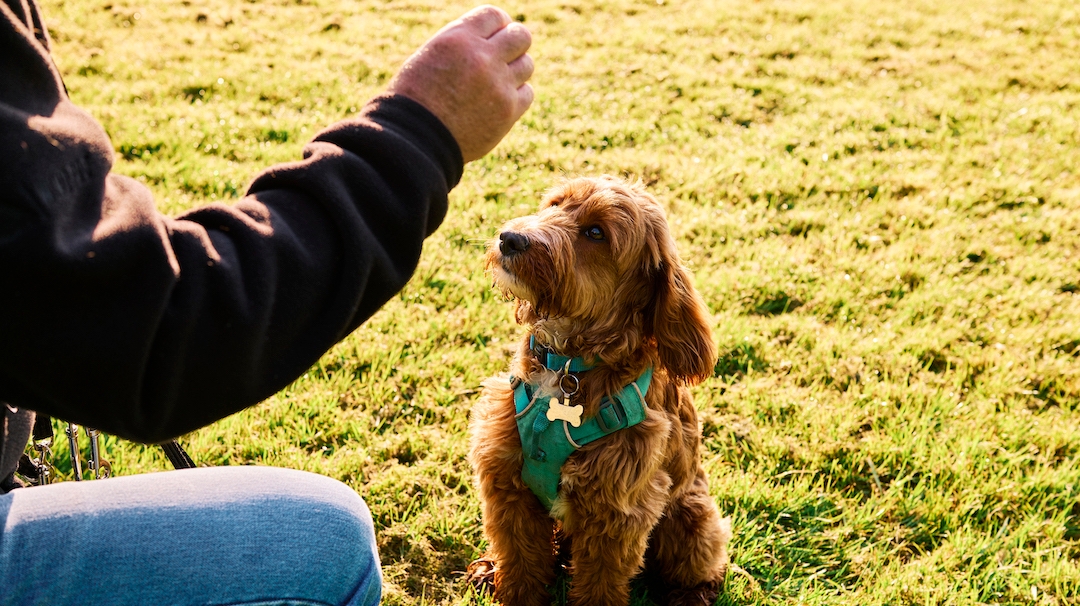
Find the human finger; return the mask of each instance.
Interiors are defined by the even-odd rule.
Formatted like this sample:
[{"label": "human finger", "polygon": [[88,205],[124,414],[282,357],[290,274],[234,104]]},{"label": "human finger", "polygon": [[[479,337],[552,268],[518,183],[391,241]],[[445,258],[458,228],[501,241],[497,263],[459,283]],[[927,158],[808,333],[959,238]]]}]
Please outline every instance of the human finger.
[{"label": "human finger", "polygon": [[512,21],[508,13],[501,9],[491,5],[484,5],[471,10],[457,20],[467,28],[483,38],[487,39],[507,26]]},{"label": "human finger", "polygon": [[509,62],[523,55],[531,46],[531,34],[525,26],[516,22],[507,25],[491,36],[489,40],[494,46],[500,59]]},{"label": "human finger", "polygon": [[531,57],[527,54],[523,54],[513,61],[508,64],[511,76],[517,85],[523,84],[529,80],[533,74],[534,70],[534,63]]},{"label": "human finger", "polygon": [[534,91],[530,84],[524,84],[516,90],[517,102],[519,110],[515,119],[520,118],[531,105],[534,99]]}]

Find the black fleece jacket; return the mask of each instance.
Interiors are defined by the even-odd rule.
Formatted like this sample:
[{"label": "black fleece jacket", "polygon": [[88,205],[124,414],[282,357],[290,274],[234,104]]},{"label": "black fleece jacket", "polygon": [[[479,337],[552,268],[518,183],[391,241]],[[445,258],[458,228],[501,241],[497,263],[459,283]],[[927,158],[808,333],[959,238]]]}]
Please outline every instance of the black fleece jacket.
[{"label": "black fleece jacket", "polygon": [[461,178],[463,163],[456,141],[436,117],[408,98],[386,95],[368,103],[357,118],[340,122],[319,133],[304,149],[304,160],[272,167],[256,177],[245,196],[233,205],[211,204],[171,219],[156,211],[150,192],[137,181],[111,173],[113,147],[100,125],[71,103],[49,54],[48,37],[33,0],[0,0],[0,403],[0,480],[10,474],[13,456],[26,445],[27,411],[33,410],[142,442],[160,441],[194,430],[268,397],[292,381],[404,286],[418,262],[423,240],[435,230],[445,216],[448,192]]}]

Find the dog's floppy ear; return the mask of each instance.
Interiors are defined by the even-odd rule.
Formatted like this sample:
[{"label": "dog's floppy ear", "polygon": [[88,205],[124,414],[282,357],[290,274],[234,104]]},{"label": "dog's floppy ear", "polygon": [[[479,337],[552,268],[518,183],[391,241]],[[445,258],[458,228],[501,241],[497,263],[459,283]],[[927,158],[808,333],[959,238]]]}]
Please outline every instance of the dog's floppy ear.
[{"label": "dog's floppy ear", "polygon": [[660,362],[673,377],[692,383],[702,382],[713,374],[716,362],[716,349],[713,343],[708,311],[702,298],[693,286],[691,275],[683,266],[660,205],[646,193],[639,191],[651,204],[642,205],[642,219],[646,229],[646,243],[645,256],[647,271],[653,278],[653,297],[645,313],[645,327],[647,335],[655,339]]},{"label": "dog's floppy ear", "polygon": [[655,296],[652,303],[651,332],[656,340],[660,361],[672,376],[694,383],[701,382],[712,375],[716,361],[716,349],[713,343],[708,312],[703,300],[694,288],[689,274],[679,263],[677,256],[668,256],[655,270]]}]

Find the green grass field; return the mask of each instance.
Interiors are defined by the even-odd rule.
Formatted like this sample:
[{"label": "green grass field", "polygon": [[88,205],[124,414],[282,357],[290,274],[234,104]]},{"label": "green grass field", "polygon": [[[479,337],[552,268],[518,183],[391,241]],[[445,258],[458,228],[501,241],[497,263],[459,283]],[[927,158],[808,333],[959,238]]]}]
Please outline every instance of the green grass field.
[{"label": "green grass field", "polygon": [[[460,573],[484,546],[466,455],[468,413],[482,379],[505,369],[520,329],[482,271],[482,249],[504,220],[533,210],[541,193],[563,175],[623,174],[642,178],[666,206],[680,249],[716,319],[717,376],[695,389],[713,495],[735,521],[734,570],[719,604],[1080,604],[1080,80],[1080,8],[1073,0],[960,2],[877,0],[510,0],[502,5],[533,31],[536,103],[494,154],[468,167],[443,228],[429,240],[414,280],[377,315],[277,397],[183,439],[200,465],[282,465],[337,477],[363,494],[375,516],[390,605],[469,604]],[[117,154],[117,170],[148,183],[166,213],[238,196],[260,167],[298,157],[303,143],[324,125],[358,110],[417,45],[471,4],[430,0],[46,0],[44,8],[70,95],[106,126]],[[108,439],[108,456],[122,475],[167,468],[158,450]]]}]

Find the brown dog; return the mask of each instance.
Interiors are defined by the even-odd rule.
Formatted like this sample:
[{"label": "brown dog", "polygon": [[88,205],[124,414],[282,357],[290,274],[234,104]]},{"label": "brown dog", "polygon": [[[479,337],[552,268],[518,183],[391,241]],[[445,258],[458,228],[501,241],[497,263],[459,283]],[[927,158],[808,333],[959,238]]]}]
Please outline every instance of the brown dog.
[{"label": "brown dog", "polygon": [[576,606],[626,606],[631,579],[644,569],[663,582],[664,600],[671,604],[713,604],[726,573],[730,520],[722,519],[710,495],[699,455],[700,429],[687,385],[705,380],[713,371],[716,355],[705,307],[680,261],[660,204],[640,187],[611,177],[570,180],[548,193],[537,214],[508,221],[485,258],[497,287],[516,300],[516,320],[529,328],[511,365],[511,375],[489,379],[471,417],[471,459],[483,507],[483,521],[490,552],[470,566],[469,579],[476,587],[493,586],[496,599],[506,606],[547,605],[560,558],[568,561],[571,578],[569,602]]}]

